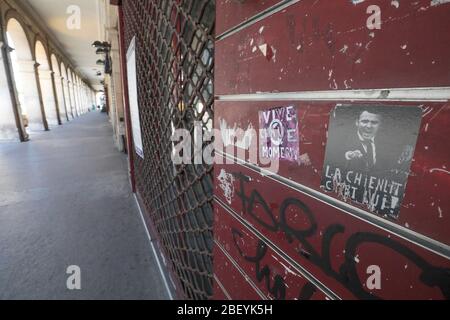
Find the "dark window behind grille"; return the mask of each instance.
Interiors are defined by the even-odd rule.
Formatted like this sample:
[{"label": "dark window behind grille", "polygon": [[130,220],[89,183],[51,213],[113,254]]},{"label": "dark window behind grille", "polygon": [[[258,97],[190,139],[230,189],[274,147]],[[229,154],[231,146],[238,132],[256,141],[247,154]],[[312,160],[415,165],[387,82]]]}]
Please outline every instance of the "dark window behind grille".
[{"label": "dark window behind grille", "polygon": [[211,0],[128,0],[123,3],[125,22],[125,39],[127,47],[136,36],[136,50],[138,95],[145,159],[137,157],[135,161],[137,186],[139,192],[149,213],[167,256],[171,261],[186,298],[191,299],[208,299],[212,294],[212,285],[213,211],[212,207],[213,189],[212,166],[194,164],[174,165],[171,160],[173,149],[171,138],[174,129],[187,129],[194,137],[194,122],[199,121],[204,133],[211,132],[213,125],[213,86],[215,1]]}]

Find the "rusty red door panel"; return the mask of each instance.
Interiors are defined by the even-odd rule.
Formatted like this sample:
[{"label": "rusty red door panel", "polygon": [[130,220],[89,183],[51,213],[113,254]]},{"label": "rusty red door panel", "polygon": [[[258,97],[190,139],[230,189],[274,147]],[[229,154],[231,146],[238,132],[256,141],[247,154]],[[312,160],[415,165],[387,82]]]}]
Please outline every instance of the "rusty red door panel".
[{"label": "rusty red door panel", "polygon": [[[450,299],[450,199],[447,192],[450,188],[450,88],[450,34],[450,3],[429,0],[399,1],[304,0],[300,1],[219,1],[217,7],[217,32],[215,71],[215,116],[216,140],[214,234],[217,257],[214,268],[218,291],[214,298],[223,298],[225,285],[228,298],[309,299]],[[369,159],[364,172],[386,192],[392,194],[396,184],[400,191],[394,214],[381,213],[373,204],[356,200],[339,189],[338,173],[328,176],[333,150],[342,149],[346,165],[355,157]],[[376,162],[383,164],[383,152],[395,154],[392,173],[405,179],[391,181],[389,190],[387,179],[374,179],[373,169]],[[346,142],[359,135],[359,149],[345,149]],[[268,170],[267,157],[279,159],[275,172]],[[379,127],[388,143],[375,147]],[[333,179],[333,191],[326,187],[325,178]],[[232,292],[240,287],[248,289],[248,294]],[[233,266],[233,272],[225,272],[224,265]],[[338,132],[352,133],[337,139]],[[340,117],[355,113],[355,119]],[[349,167],[353,175],[360,170]],[[277,153],[268,156],[267,149]],[[329,141],[339,141],[336,146]]]},{"label": "rusty red door panel", "polygon": [[240,272],[252,283],[255,290],[265,299],[294,299],[303,300],[307,299],[318,300],[323,300],[327,298],[326,294],[306,279],[288,262],[261,239],[231,215],[227,211],[218,201],[215,210],[216,219],[220,222],[216,229],[218,246],[228,253],[236,263],[241,268]]},{"label": "rusty red door panel", "polygon": [[[216,180],[222,171],[233,175],[231,188],[233,197],[225,197],[221,185],[216,186],[216,194],[221,206],[227,207],[233,215],[239,217],[266,238],[272,248],[276,248],[309,272],[316,283],[325,283],[330,292],[341,299],[367,299],[375,297],[387,299],[399,298],[404,299],[448,298],[449,269],[450,265],[448,259],[435,254],[380,228],[352,216],[327,204],[323,203],[239,165],[216,166]],[[381,290],[375,292],[365,289],[368,268],[373,265],[379,266],[383,274]],[[232,228],[236,228],[222,212],[219,216],[220,222],[216,224],[216,239],[224,239],[232,237]]]},{"label": "rusty red door panel", "polygon": [[[415,231],[441,242],[450,245],[450,233],[448,229],[450,222],[450,215],[446,213],[450,207],[450,199],[445,192],[440,190],[450,190],[450,181],[448,177],[447,164],[450,157],[450,148],[441,148],[442,145],[450,145],[450,103],[403,103],[404,106],[420,106],[423,110],[423,117],[418,140],[404,199],[399,218],[391,221],[401,226]],[[321,184],[330,114],[334,109],[337,103],[323,102],[276,101],[270,102],[224,102],[218,101],[216,105],[216,122],[223,133],[228,128],[239,127],[244,132],[249,128],[258,128],[259,124],[258,112],[264,110],[268,110],[274,107],[289,106],[294,106],[297,110],[299,121],[300,140],[299,147],[302,158],[301,164],[281,160],[278,174],[292,181],[324,193]],[[258,139],[254,135],[251,148],[256,150],[258,146]],[[369,212],[367,208],[357,204],[352,204]],[[258,158],[257,166],[265,167]],[[392,104],[399,108],[400,103],[396,102]],[[236,151],[236,156],[246,153]],[[341,200],[336,194],[328,194]],[[251,161],[247,153],[247,159],[242,160]]]},{"label": "rusty red door panel", "polygon": [[230,260],[225,254],[226,251],[218,245],[215,245],[213,253],[216,267],[214,280],[215,284],[214,294],[214,298],[222,300],[230,299],[237,300],[256,300],[263,299],[263,296],[261,295],[254,289],[253,284],[249,279],[245,278],[245,276],[238,268],[236,262]]},{"label": "rusty red door panel", "polygon": [[[216,34],[220,36],[222,34],[232,28],[247,20],[257,14],[277,4],[285,2],[281,0],[232,0],[234,1],[226,0],[220,0],[216,2],[219,9],[216,19],[217,23]],[[244,2],[246,2],[244,6]]]},{"label": "rusty red door panel", "polygon": [[[430,0],[404,1],[397,7],[392,5],[390,1],[378,0],[354,4],[349,0],[321,1],[303,0],[254,24],[216,43],[216,95],[267,92],[284,92],[316,90],[427,87],[448,86],[450,73],[450,39],[449,28],[450,4],[432,5]],[[370,15],[365,12],[370,5],[378,5],[381,11],[381,30],[370,30],[365,26]]]}]

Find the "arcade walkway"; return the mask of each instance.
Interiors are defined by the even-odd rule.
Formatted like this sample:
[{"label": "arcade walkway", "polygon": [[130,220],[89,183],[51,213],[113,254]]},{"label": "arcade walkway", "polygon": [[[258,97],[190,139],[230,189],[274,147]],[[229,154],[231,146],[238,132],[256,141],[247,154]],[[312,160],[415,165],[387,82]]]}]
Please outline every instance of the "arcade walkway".
[{"label": "arcade walkway", "polygon": [[[167,299],[168,295],[128,182],[126,157],[115,149],[112,139],[112,130],[105,114],[94,112],[86,115],[51,131],[32,136],[29,143],[0,144],[0,299]],[[81,290],[69,291],[66,286],[67,277],[66,270],[71,264],[81,267]]]}]

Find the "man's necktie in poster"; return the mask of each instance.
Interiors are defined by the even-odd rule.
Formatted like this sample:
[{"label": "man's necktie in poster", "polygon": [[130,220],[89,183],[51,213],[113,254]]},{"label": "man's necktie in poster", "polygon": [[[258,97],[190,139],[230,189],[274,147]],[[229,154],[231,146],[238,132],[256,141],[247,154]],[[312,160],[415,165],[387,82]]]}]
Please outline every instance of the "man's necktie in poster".
[{"label": "man's necktie in poster", "polygon": [[366,106],[356,105],[348,106],[338,105],[331,114],[323,173],[321,185],[328,192],[334,192],[346,201],[350,200],[365,205],[369,211],[396,219],[398,218],[410,170],[421,121],[422,112],[420,107],[398,106]]}]

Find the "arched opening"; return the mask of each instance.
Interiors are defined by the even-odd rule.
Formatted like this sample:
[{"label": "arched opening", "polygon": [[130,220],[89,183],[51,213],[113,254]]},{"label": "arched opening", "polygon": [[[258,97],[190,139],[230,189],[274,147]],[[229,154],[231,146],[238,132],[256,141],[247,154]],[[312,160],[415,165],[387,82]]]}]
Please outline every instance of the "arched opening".
[{"label": "arched opening", "polygon": [[74,76],[74,81],[76,94],[77,102],[76,106],[77,108],[77,112],[78,116],[81,116],[81,100],[80,85],[78,76],[75,73]]},{"label": "arched opening", "polygon": [[84,101],[83,109],[84,113],[87,113],[89,108],[88,93],[87,86],[85,82],[82,82],[82,90]]},{"label": "arched opening", "polygon": [[85,114],[86,112],[86,94],[85,85],[83,81],[81,81],[81,85],[80,90],[81,91],[82,103],[81,110],[82,114]]},{"label": "arched opening", "polygon": [[53,87],[51,71],[48,56],[46,50],[41,42],[37,40],[35,47],[36,62],[38,63],[38,69],[39,81],[47,122],[49,126],[58,126],[59,124],[55,96],[53,91]]},{"label": "arched opening", "polygon": [[77,75],[77,85],[79,100],[79,108],[78,110],[80,115],[84,114],[83,113],[82,108],[83,110],[83,103],[82,86],[81,81],[79,77]]},{"label": "arched opening", "polygon": [[97,108],[101,110],[106,110],[106,97],[104,92],[102,91],[100,91],[96,93],[95,96]]},{"label": "arched opening", "polygon": [[14,48],[10,55],[12,63],[14,80],[20,104],[21,115],[24,120],[24,124],[28,132],[46,130],[46,121],[42,112],[35,70],[35,62],[33,59],[32,53],[28,39],[22,26],[16,19],[12,18],[8,21],[6,30],[9,46]]},{"label": "arched opening", "polygon": [[91,99],[93,106],[93,110],[97,110],[97,109],[99,105],[97,102],[97,97],[96,99],[97,92],[93,90],[91,90]]},{"label": "arched opening", "polygon": [[61,121],[66,122],[68,121],[68,119],[66,107],[65,103],[63,85],[63,81],[60,70],[58,62],[56,57],[53,53],[51,56],[51,68],[53,71],[53,75],[56,92],[56,97],[58,102],[59,110],[59,114]]},{"label": "arched opening", "polygon": [[69,90],[70,83],[68,75],[67,70],[63,62],[62,62],[60,68],[61,66],[61,72],[62,80],[64,95],[65,102],[68,118],[68,119],[72,118],[73,120],[74,116],[72,109],[72,103],[70,89]]},{"label": "arched opening", "polygon": [[14,110],[15,106],[11,97],[11,93],[10,93],[7,75],[6,66],[4,59],[7,59],[7,56],[5,55],[5,51],[1,50],[0,53],[0,115],[0,141],[17,141],[19,137],[18,133],[19,133],[16,120],[16,116]]},{"label": "arched opening", "polygon": [[81,97],[80,88],[79,79],[77,75],[75,74],[74,73],[75,91],[76,89],[77,101],[77,113],[80,117],[81,115]]},{"label": "arched opening", "polygon": [[67,74],[69,80],[68,83],[69,83],[70,99],[71,111],[74,118],[78,116],[77,111],[76,104],[76,100],[74,87],[72,70],[68,69]]},{"label": "arched opening", "polygon": [[72,111],[74,115],[78,117],[79,115],[77,111],[78,100],[76,90],[76,85],[74,79],[75,79],[72,71],[69,68],[68,73],[70,83],[69,84],[69,88],[71,92],[72,104]]}]

